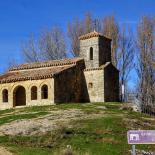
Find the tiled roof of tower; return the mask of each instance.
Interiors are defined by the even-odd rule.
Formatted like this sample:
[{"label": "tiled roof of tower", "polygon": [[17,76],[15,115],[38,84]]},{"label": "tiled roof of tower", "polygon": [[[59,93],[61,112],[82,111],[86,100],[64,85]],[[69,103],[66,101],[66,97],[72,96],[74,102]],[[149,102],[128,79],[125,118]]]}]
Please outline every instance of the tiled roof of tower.
[{"label": "tiled roof of tower", "polygon": [[19,70],[12,72],[8,72],[5,74],[0,76],[0,81],[1,85],[3,83],[9,83],[19,81],[33,80],[44,79],[55,77],[53,76],[61,73],[66,70],[76,66],[75,64],[70,64],[72,65],[59,66],[55,66],[47,68],[42,68],[34,69],[33,71],[31,70]]},{"label": "tiled roof of tower", "polygon": [[88,33],[79,37],[80,40],[83,40],[88,39],[94,37],[103,37],[109,40],[111,40],[111,39],[104,36],[102,34],[95,31]]},{"label": "tiled roof of tower", "polygon": [[42,62],[37,62],[24,64],[18,65],[9,69],[9,71],[24,70],[30,69],[41,68],[48,67],[57,66],[61,66],[75,64],[78,62],[84,60],[81,58],[65,58],[67,59],[55,60],[48,61]]}]

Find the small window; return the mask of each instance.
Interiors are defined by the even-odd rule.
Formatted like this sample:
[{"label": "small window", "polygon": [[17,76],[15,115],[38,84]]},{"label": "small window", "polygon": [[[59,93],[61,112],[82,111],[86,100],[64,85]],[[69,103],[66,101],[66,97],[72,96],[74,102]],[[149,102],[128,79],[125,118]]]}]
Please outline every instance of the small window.
[{"label": "small window", "polygon": [[3,98],[3,102],[8,102],[8,90],[6,89],[4,89],[2,93]]},{"label": "small window", "polygon": [[94,48],[90,47],[90,60],[93,60],[93,49]]},{"label": "small window", "polygon": [[88,88],[90,88],[88,89],[93,88],[93,83],[88,83]]},{"label": "small window", "polygon": [[31,100],[37,100],[37,88],[38,87],[35,86],[31,87]]},{"label": "small window", "polygon": [[43,99],[47,99],[48,97],[48,86],[47,85],[43,85],[41,88],[41,98]]}]

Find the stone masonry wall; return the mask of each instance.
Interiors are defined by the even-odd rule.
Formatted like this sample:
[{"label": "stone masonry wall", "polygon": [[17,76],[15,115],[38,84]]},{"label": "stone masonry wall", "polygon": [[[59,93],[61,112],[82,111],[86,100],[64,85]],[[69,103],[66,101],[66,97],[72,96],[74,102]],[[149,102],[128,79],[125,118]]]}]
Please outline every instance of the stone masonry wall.
[{"label": "stone masonry wall", "polygon": [[[80,40],[80,57],[83,58],[84,58],[86,66],[86,68],[99,67],[99,60],[98,62],[99,58],[99,38],[97,37],[93,37],[95,38],[92,38],[84,40]],[[93,49],[93,60],[90,60],[90,47],[94,48]]]},{"label": "stone masonry wall", "polygon": [[[21,81],[12,83],[8,83],[0,84],[0,109],[6,109],[13,108],[13,95],[14,89],[18,87],[19,86],[23,86],[25,88],[26,92],[26,106],[41,105],[45,105],[54,104],[54,79],[43,79],[41,80],[35,80]],[[48,85],[48,99],[41,99],[41,88],[44,84]],[[31,88],[32,86],[36,86],[37,88],[37,100],[31,100]],[[8,91],[8,102],[4,102],[3,104],[2,94],[2,91],[5,89],[9,90]]]},{"label": "stone masonry wall", "polygon": [[[110,40],[103,37],[95,37],[93,38],[92,38],[84,40],[80,40],[80,57],[84,58],[86,66],[86,68],[95,68],[99,67],[107,62],[111,62],[111,42]],[[93,60],[90,60],[90,47],[94,48],[93,49]]]},{"label": "stone masonry wall", "polygon": [[103,37],[99,38],[99,66],[100,66],[106,63],[107,62],[111,62],[111,41],[110,40]]},{"label": "stone masonry wall", "polygon": [[83,69],[85,68],[83,59],[82,62],[78,63],[77,64],[76,66],[66,70],[59,74],[60,75],[55,76],[54,81],[54,94],[55,98],[54,99],[55,103],[59,103],[76,102],[80,102],[82,101],[83,85]]},{"label": "stone masonry wall", "polygon": [[111,64],[109,65],[108,66],[104,68],[104,81],[105,79],[104,83],[105,97],[105,102],[114,102],[119,101],[119,71]]},{"label": "stone masonry wall", "polygon": [[90,103],[91,102],[104,102],[104,71],[102,70],[91,70],[89,71],[84,71],[85,78],[86,80],[87,88],[89,96]]}]

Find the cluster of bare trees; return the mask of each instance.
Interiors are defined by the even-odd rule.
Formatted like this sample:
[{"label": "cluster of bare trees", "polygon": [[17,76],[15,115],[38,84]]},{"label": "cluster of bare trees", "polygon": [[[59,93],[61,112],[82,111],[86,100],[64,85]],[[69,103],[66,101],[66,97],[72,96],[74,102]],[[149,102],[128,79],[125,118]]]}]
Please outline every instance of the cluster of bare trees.
[{"label": "cluster of bare trees", "polygon": [[143,103],[145,105],[151,105],[155,104],[155,63],[155,17],[152,17],[144,16],[139,23],[137,33],[137,45],[138,49],[137,60],[137,65],[136,69],[138,74],[138,86],[139,98],[142,104]]},{"label": "cluster of bare trees", "polygon": [[27,41],[22,44],[22,51],[24,58],[25,61],[28,62],[36,62],[44,60],[48,60],[61,59],[65,57],[66,57],[67,53],[66,52],[66,47],[64,35],[62,31],[59,27],[55,27],[50,30],[44,30],[40,33],[38,38],[36,39],[32,34]]},{"label": "cluster of bare trees", "polygon": [[[107,37],[112,39],[112,44],[111,48],[112,56],[112,62],[120,71],[120,84],[127,88],[127,84],[129,79],[129,75],[132,69],[135,67],[137,72],[138,78],[138,90],[141,97],[141,101],[144,103],[154,103],[155,97],[155,74],[154,70],[155,48],[155,19],[151,17],[142,17],[138,25],[137,31],[137,35],[133,35],[130,27],[125,25],[125,26],[120,24],[113,15],[102,18],[96,19],[92,17],[91,13],[87,13],[82,20],[77,18],[68,24],[68,37],[70,41],[70,49],[69,53],[76,57],[79,56],[80,49],[79,36],[91,32],[95,30],[100,33]],[[42,31],[37,39],[31,35],[27,41],[22,45],[22,51],[26,62],[32,62],[46,60],[60,59],[67,56],[66,50],[65,37],[62,31],[59,27],[55,27],[50,30],[46,30]],[[134,56],[136,52],[136,57]]]},{"label": "cluster of bare trees", "polygon": [[73,55],[74,56],[79,56],[80,48],[79,36],[80,36],[87,33],[92,32],[94,29],[94,24],[93,24],[94,22],[91,14],[89,13],[87,13],[84,18],[85,19],[81,20],[77,18],[72,22],[68,24],[68,34],[71,44],[71,52]]},{"label": "cluster of bare trees", "polygon": [[79,42],[79,36],[93,31],[96,30],[96,31],[101,33],[107,37],[112,39],[112,61],[114,65],[117,65],[117,59],[116,52],[118,48],[119,40],[119,25],[114,16],[107,16],[103,18],[93,19],[92,15],[89,13],[87,13],[82,21],[77,18],[75,20],[68,24],[68,35],[70,39],[71,43],[71,50],[74,56],[78,56],[80,51]]}]

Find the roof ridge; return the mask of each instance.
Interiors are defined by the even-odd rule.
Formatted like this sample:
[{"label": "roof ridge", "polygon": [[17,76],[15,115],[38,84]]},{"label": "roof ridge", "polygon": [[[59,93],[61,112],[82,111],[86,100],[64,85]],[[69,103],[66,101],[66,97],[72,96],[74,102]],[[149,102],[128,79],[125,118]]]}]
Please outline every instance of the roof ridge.
[{"label": "roof ridge", "polygon": [[88,39],[94,37],[103,37],[109,40],[111,40],[111,39],[106,37],[102,34],[98,32],[97,33],[94,29],[94,31],[88,33],[80,36],[79,39],[79,40],[83,40]]},{"label": "roof ridge", "polygon": [[0,76],[0,84],[5,83],[9,83],[18,81],[33,80],[44,79],[51,78],[66,71],[71,68],[76,67],[76,64],[71,64],[73,65],[63,66],[62,66],[50,68],[35,70],[35,72],[31,72],[30,70],[25,70],[19,71],[19,70],[15,72],[9,72]]},{"label": "roof ridge", "polygon": [[75,64],[79,61],[83,60],[83,58],[75,57],[77,58],[68,58],[56,60],[53,60],[41,62],[27,63],[15,66],[9,69],[9,71],[23,70],[26,69],[43,68],[46,67],[59,66],[68,65]]}]

